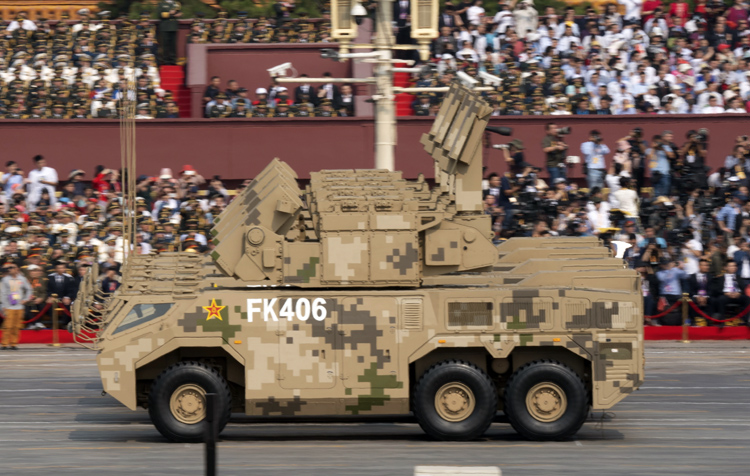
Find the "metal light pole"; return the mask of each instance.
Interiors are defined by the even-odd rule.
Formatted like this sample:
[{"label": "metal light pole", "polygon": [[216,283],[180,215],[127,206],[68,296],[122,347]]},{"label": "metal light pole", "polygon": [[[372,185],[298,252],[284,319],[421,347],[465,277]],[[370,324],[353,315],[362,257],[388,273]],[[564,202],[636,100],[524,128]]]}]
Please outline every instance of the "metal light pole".
[{"label": "metal light pole", "polygon": [[391,64],[392,54],[390,48],[395,42],[392,32],[392,0],[379,0],[376,12],[376,28],[375,49],[380,55],[380,61],[376,64],[374,69],[376,82],[376,94],[373,98],[375,102],[375,169],[395,170],[396,121],[395,108],[395,96],[393,90],[393,73]]},{"label": "metal light pole", "polygon": [[[393,63],[404,63],[413,66],[413,60],[393,60],[392,50],[419,50],[421,59],[425,61],[429,60],[429,43],[438,36],[438,17],[439,5],[438,0],[410,0],[411,37],[417,41],[418,45],[396,45],[392,30],[393,13],[392,0],[377,0],[375,20],[376,34],[373,44],[351,44],[351,40],[357,37],[357,21],[362,19],[367,13],[358,0],[338,0],[331,3],[332,38],[338,42],[339,50],[326,49],[320,54],[325,58],[341,61],[353,59],[374,64],[374,76],[370,78],[303,78],[306,83],[364,83],[374,85],[376,90],[372,97],[375,107],[375,152],[375,168],[394,171],[395,165],[396,125],[395,102],[395,92],[412,92],[413,88],[395,88],[393,82],[393,72],[419,72],[420,68],[394,68]],[[287,69],[291,69],[291,63],[286,63],[275,68],[268,69],[271,76],[279,83],[301,83],[299,78],[284,77]],[[350,49],[368,49],[372,51],[359,53],[350,53]],[[420,88],[420,91],[431,91],[439,89]]]}]

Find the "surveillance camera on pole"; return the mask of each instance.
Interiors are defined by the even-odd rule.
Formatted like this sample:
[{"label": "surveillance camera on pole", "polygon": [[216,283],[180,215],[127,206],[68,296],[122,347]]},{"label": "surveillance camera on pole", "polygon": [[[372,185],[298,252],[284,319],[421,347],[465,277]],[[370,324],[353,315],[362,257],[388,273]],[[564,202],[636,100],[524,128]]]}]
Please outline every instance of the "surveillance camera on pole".
[{"label": "surveillance camera on pole", "polygon": [[[338,0],[330,3],[331,11],[331,38],[335,40],[339,43],[339,51],[341,55],[346,55],[349,51],[349,46],[353,40],[357,37],[357,23],[353,14],[354,9],[360,14],[361,10],[357,8],[353,0]],[[364,10],[360,3],[360,6]]]},{"label": "surveillance camera on pole", "polygon": [[277,77],[286,77],[287,75],[286,71],[292,68],[292,65],[289,61],[280,65],[267,69],[268,73],[272,78]]},{"label": "surveillance camera on pole", "polygon": [[473,78],[467,74],[461,71],[460,70],[457,74],[458,78],[461,82],[461,83],[470,88],[472,88],[478,85],[479,81]]},{"label": "surveillance camera on pole", "polygon": [[499,86],[502,84],[502,80],[499,76],[492,75],[484,71],[480,71],[478,74],[483,81],[484,85]]},{"label": "surveillance camera on pole", "polygon": [[339,61],[339,53],[335,50],[328,48],[321,50],[321,58],[326,59],[331,59],[335,61]]},{"label": "surveillance camera on pole", "polygon": [[355,19],[355,24],[360,25],[363,19],[367,16],[367,11],[359,1],[356,1],[352,7],[350,12],[351,16]]}]

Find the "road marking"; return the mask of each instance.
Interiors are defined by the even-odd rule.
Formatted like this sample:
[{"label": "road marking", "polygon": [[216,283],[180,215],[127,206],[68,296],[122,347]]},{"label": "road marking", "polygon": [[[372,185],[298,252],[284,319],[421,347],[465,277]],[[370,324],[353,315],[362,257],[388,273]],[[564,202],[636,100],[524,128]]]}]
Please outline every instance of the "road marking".
[{"label": "road marking", "polygon": [[653,354],[707,354],[719,354],[723,355],[726,354],[739,353],[743,354],[750,353],[750,351],[739,350],[731,351],[696,351],[686,350],[664,351],[646,350],[645,353],[646,355]]},{"label": "road marking", "polygon": [[702,394],[648,394],[640,392],[639,392],[633,396],[638,397],[644,397],[642,396],[651,397],[699,397],[704,395]]},{"label": "road marking", "polygon": [[621,413],[707,413],[710,411],[704,410],[682,410],[678,411],[646,410],[608,410],[608,412]]},{"label": "road marking", "polygon": [[581,447],[583,446],[581,442],[577,440],[575,441],[575,445]]},{"label": "road marking", "polygon": [[645,402],[641,402],[629,400],[630,401],[624,401],[618,404],[621,405],[662,405],[666,404],[673,405],[700,405],[704,406],[717,405],[741,405],[746,406],[748,402],[713,402],[715,401],[707,402]]},{"label": "road marking", "polygon": [[[750,389],[750,386],[649,386],[644,384],[640,389],[669,389],[674,390],[691,389]],[[710,401],[706,404],[711,403]]]},{"label": "road marking", "polygon": [[[37,392],[79,392],[82,390],[79,388],[18,388],[20,389],[6,390],[0,390],[0,392],[7,393]],[[715,388],[720,388],[719,386]],[[101,395],[101,392],[98,394]]]}]

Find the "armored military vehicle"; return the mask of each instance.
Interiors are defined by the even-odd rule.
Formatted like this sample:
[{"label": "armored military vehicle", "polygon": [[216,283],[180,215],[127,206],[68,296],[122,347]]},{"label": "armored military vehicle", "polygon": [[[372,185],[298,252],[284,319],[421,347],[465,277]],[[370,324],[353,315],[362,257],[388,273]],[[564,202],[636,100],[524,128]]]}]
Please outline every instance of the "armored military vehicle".
[{"label": "armored military vehicle", "polygon": [[453,85],[430,132],[421,139],[436,166],[436,185],[403,179],[400,173],[381,170],[326,170],[312,173],[309,185],[300,191],[293,169],[274,159],[217,219],[211,233],[213,250],[209,258],[188,252],[130,256],[124,265],[123,284],[111,297],[100,294],[95,281],[99,270],[89,273],[74,304],[74,333],[79,343],[98,349],[98,364],[105,391],[131,409],[146,407],[157,429],[170,440],[200,442],[208,392],[217,394],[222,429],[234,411],[256,416],[414,415],[425,432],[436,439],[469,440],[482,436],[501,410],[520,435],[536,440],[563,439],[577,433],[590,411],[610,408],[640,386],[644,375],[642,311],[639,277],[593,238],[518,238],[493,246],[490,217],[483,214],[481,200],[481,140],[492,109],[471,91]]}]

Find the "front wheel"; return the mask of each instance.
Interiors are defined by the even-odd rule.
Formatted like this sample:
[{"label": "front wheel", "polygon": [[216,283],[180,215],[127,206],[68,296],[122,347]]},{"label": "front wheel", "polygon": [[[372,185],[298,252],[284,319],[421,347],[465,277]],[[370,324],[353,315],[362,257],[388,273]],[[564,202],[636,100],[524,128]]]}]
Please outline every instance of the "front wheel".
[{"label": "front wheel", "polygon": [[514,429],[525,438],[532,440],[558,440],[572,437],[581,427],[588,416],[588,394],[584,383],[574,371],[561,363],[550,361],[538,361],[523,366],[512,375],[505,389],[505,401],[504,410]]},{"label": "front wheel", "polygon": [[231,392],[225,379],[214,369],[200,362],[180,362],[169,367],[154,380],[149,396],[149,414],[154,425],[163,436],[175,442],[188,443],[197,443],[203,441],[204,429],[203,421],[206,415],[206,393],[213,393],[217,395],[216,399],[219,417],[218,427],[220,432],[228,422],[231,412]]},{"label": "front wheel", "polygon": [[476,366],[462,361],[446,361],[432,366],[421,378],[414,389],[414,413],[422,429],[431,437],[441,440],[471,440],[480,437],[491,424],[497,410],[497,390],[488,375]]}]

